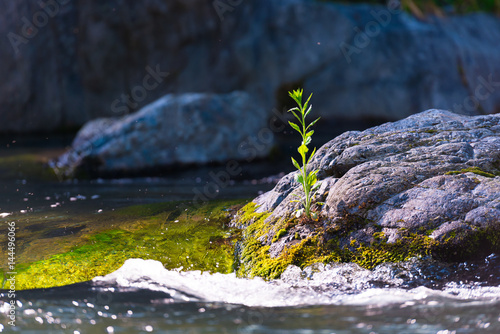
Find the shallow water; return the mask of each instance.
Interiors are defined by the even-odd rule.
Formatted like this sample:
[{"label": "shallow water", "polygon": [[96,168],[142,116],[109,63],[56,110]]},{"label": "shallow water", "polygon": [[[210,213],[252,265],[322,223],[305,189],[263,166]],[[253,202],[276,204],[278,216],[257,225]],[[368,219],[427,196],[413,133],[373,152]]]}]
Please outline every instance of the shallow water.
[{"label": "shallow water", "polygon": [[[478,262],[447,265],[417,259],[398,265],[384,264],[370,272],[351,264],[307,267],[304,271],[292,266],[283,274],[282,279],[268,282],[258,279],[253,280],[237,278],[232,274],[211,274],[194,271],[166,270],[156,262],[129,261],[123,270],[96,280],[57,288],[17,291],[15,297],[10,297],[8,291],[0,291],[0,332],[41,333],[333,333],[500,333],[500,259],[494,254]],[[94,217],[129,205],[171,201],[194,201],[197,188],[201,192],[210,181],[209,173],[218,167],[188,171],[171,177],[61,182],[37,182],[21,179],[3,180],[0,187],[0,219],[3,228],[10,221],[29,226],[36,232],[36,226],[52,224],[56,232],[59,224],[78,223],[82,216]],[[273,186],[272,182],[260,178],[264,173],[252,181],[236,180],[216,194],[213,198],[251,198]],[[12,299],[15,306],[15,327],[9,325]],[[0,242],[5,243],[6,239],[2,234]]]}]

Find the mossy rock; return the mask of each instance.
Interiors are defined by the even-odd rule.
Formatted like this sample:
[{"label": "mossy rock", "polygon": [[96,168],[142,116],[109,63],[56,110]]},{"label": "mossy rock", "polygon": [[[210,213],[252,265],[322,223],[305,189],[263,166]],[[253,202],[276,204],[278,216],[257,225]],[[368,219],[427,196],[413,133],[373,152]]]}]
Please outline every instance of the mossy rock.
[{"label": "mossy rock", "polygon": [[[374,232],[371,242],[363,242],[352,238],[354,227],[347,223],[342,226],[326,229],[318,222],[310,235],[300,241],[297,237],[296,227],[285,229],[280,229],[275,233],[270,245],[268,241],[274,225],[282,226],[283,222],[273,222],[268,219],[270,213],[256,213],[256,203],[250,203],[241,209],[234,220],[247,227],[242,231],[242,239],[237,247],[238,253],[237,275],[249,277],[258,276],[268,279],[278,278],[285,269],[291,264],[303,268],[313,263],[351,262],[359,264],[362,268],[371,269],[385,262],[399,262],[408,260],[414,257],[434,257],[441,260],[466,259],[479,255],[475,252],[481,248],[481,243],[486,244],[485,249],[500,248],[500,239],[498,231],[494,233],[477,233],[475,237],[455,235],[446,242],[439,242],[430,237],[431,231],[410,232],[402,229],[399,239],[389,244],[383,232]],[[278,256],[272,257],[269,251],[273,244],[286,234],[291,236],[290,240]]]},{"label": "mossy rock", "polygon": [[113,215],[122,219],[123,224],[116,224],[117,228],[86,235],[83,240],[66,252],[48,255],[42,260],[17,264],[16,286],[17,290],[54,287],[90,280],[95,277],[108,274],[118,269],[127,258],[153,259],[162,262],[167,269],[182,268],[186,270],[199,270],[211,272],[228,273],[233,271],[234,249],[233,231],[227,224],[233,211],[240,207],[246,200],[233,200],[229,201],[215,201],[199,207],[191,207],[186,203],[161,203],[135,206],[117,210]]},{"label": "mossy rock", "polygon": [[[341,260],[334,255],[324,251],[323,247],[318,247],[319,235],[312,236],[301,240],[295,237],[295,232],[293,232],[293,237],[297,242],[290,247],[287,247],[277,258],[272,258],[269,253],[270,246],[266,244],[267,237],[274,226],[267,219],[270,213],[256,213],[256,204],[252,202],[244,207],[239,211],[235,220],[245,227],[242,233],[242,238],[237,248],[237,254],[238,261],[236,265],[236,271],[239,276],[252,277],[257,276],[269,279],[278,278],[285,269],[291,264],[303,267],[316,262],[331,262],[334,260]],[[282,228],[277,230],[272,239],[274,243],[286,234],[291,232],[286,228]],[[289,228],[290,224],[286,223],[285,226]]]}]

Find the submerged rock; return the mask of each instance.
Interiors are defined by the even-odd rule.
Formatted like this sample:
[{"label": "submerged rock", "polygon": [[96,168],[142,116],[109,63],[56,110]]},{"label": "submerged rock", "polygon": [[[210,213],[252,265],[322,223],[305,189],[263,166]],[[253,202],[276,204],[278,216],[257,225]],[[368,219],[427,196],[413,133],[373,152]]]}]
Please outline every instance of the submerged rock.
[{"label": "submerged rock", "polygon": [[[272,131],[267,131],[264,136],[259,131],[266,128],[265,117],[266,111],[253,100],[247,93],[234,92],[230,94],[207,94],[195,93],[175,95],[170,94],[148,105],[136,113],[118,118],[97,119],[86,124],[77,135],[70,150],[60,157],[53,165],[58,170],[63,170],[67,177],[83,173],[94,175],[104,175],[116,173],[132,173],[140,171],[190,164],[220,163],[233,159],[237,160],[250,159],[267,155],[273,141]],[[250,139],[257,136],[261,139],[258,146],[252,147]]]},{"label": "submerged rock", "polygon": [[369,268],[385,261],[403,260],[415,255],[431,254],[436,258],[453,261],[479,257],[500,250],[500,114],[472,117],[441,110],[429,110],[394,123],[388,123],[362,131],[346,132],[322,146],[311,161],[311,169],[319,169],[318,178],[323,182],[316,198],[326,204],[315,208],[320,214],[320,221],[305,223],[293,218],[294,211],[298,209],[300,204],[292,201],[302,192],[292,173],[282,178],[274,189],[258,197],[235,217],[233,224],[245,228],[243,241],[239,253],[242,264],[240,270],[243,274],[277,276],[289,264],[305,265],[315,258],[324,261],[353,261]]}]

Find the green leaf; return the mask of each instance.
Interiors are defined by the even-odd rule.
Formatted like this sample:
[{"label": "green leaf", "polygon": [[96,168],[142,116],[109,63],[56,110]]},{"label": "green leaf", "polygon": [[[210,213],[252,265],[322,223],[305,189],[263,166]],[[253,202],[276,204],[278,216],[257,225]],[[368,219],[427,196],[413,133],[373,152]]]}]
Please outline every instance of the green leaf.
[{"label": "green leaf", "polygon": [[308,175],[307,179],[307,183],[311,186],[312,186],[317,182],[317,178],[316,173],[310,173],[312,174]]},{"label": "green leaf", "polygon": [[321,117],[318,118],[311,123],[306,127],[306,131],[308,129],[316,123],[320,118]]},{"label": "green leaf", "polygon": [[291,158],[293,164],[297,169],[301,170],[301,168],[298,162],[292,157]]},{"label": "green leaf", "polygon": [[313,157],[316,151],[316,148],[314,148],[312,153],[309,157],[309,158],[306,163],[306,164],[310,164],[309,163]]},{"label": "green leaf", "polygon": [[300,124],[301,124],[303,123],[301,118],[299,117],[295,111],[291,111],[295,118],[297,118]]},{"label": "green leaf", "polygon": [[312,93],[303,105],[302,108],[302,110],[304,110],[308,109],[308,105],[310,100],[312,96]]},{"label": "green leaf", "polygon": [[307,110],[304,114],[304,118],[305,117],[309,114],[312,109],[312,105],[310,106],[309,106]]},{"label": "green leaf", "polygon": [[289,122],[290,126],[294,129],[300,133],[301,133],[300,129],[298,125],[290,121]]},{"label": "green leaf", "polygon": [[301,174],[297,174],[295,177],[296,182],[303,184],[303,175]]},{"label": "green leaf", "polygon": [[313,133],[314,135],[314,130],[312,130],[306,133],[307,138],[308,137],[312,137]]},{"label": "green leaf", "polygon": [[297,103],[297,104],[301,105],[302,95],[303,91],[300,89],[295,90],[291,91],[293,92],[289,92],[290,97],[296,101]]},{"label": "green leaf", "polygon": [[306,154],[309,150],[306,145],[302,144],[298,149],[298,151],[301,155],[301,156],[305,157]]},{"label": "green leaf", "polygon": [[304,143],[302,144],[306,145],[310,144],[310,143],[312,139],[310,136],[308,137],[306,137],[306,139]]}]

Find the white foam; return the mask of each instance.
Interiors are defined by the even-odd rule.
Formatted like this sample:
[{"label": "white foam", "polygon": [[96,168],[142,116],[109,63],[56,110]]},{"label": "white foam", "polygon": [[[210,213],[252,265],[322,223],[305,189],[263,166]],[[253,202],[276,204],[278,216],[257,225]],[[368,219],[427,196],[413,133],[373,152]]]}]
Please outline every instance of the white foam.
[{"label": "white foam", "polygon": [[[367,284],[371,271],[353,265],[349,267],[327,267],[312,273],[308,277],[304,277],[304,272],[297,267],[290,266],[280,280],[266,281],[260,278],[239,278],[232,274],[213,274],[197,271],[190,271],[166,270],[161,263],[153,260],[128,259],[120,269],[108,275],[94,278],[95,283],[105,283],[125,287],[147,289],[169,293],[174,298],[188,301],[200,300],[266,307],[333,304],[354,305],[374,305],[378,306],[432,298],[471,299],[470,289],[465,289],[468,293],[455,286],[443,291],[439,290],[433,290],[423,287],[408,290],[399,288],[369,288]],[[500,298],[500,287],[489,287],[482,289],[475,289],[471,298],[495,297]],[[357,279],[351,282],[348,275],[341,270],[350,272]],[[358,287],[355,294],[348,292],[352,287]]]}]

